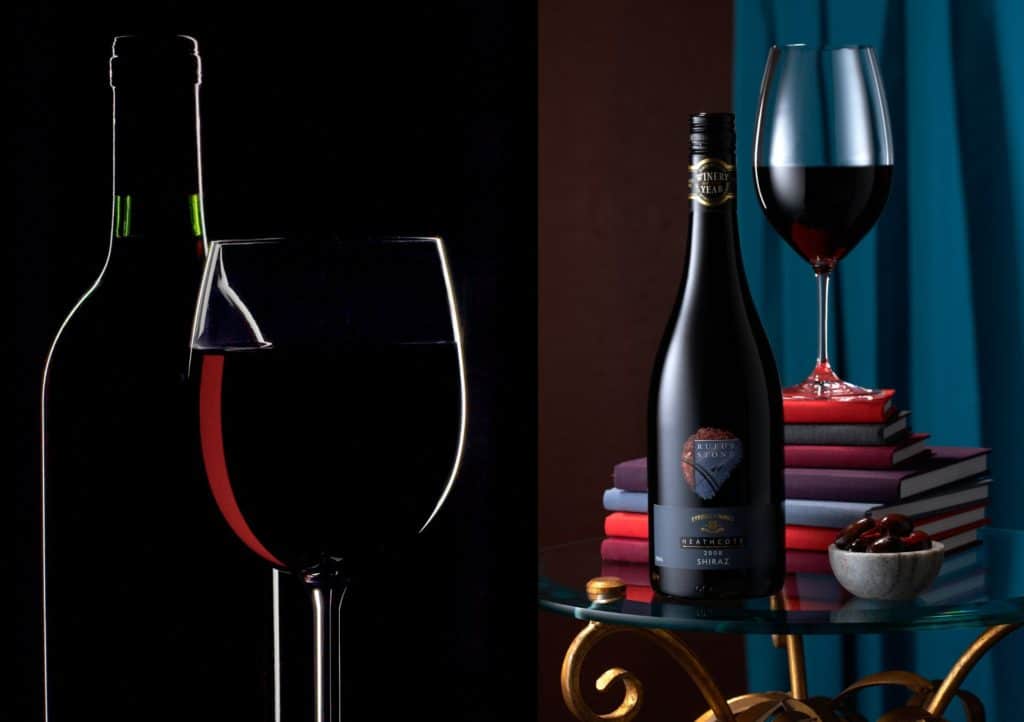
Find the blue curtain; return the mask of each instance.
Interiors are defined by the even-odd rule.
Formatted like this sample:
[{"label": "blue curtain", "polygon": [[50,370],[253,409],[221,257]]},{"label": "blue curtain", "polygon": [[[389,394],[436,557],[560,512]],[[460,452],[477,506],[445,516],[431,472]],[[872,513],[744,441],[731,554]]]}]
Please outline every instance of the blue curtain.
[{"label": "blue curtain", "polygon": [[[750,167],[755,113],[764,61],[772,43],[871,44],[878,52],[889,101],[895,148],[894,186],[878,227],[840,265],[833,302],[832,360],[843,378],[865,385],[896,388],[898,405],[911,409],[914,429],[932,433],[932,444],[992,446],[993,483],[990,517],[995,526],[1021,528],[1024,514],[1024,445],[1021,441],[1019,416],[1024,400],[1024,69],[1024,2],[1012,0],[735,0],[734,89],[740,167]],[[811,270],[766,224],[749,184],[740,197],[741,239],[749,281],[770,336],[784,383],[793,383],[807,375],[814,357],[816,311]],[[831,695],[865,673],[908,667],[932,678],[940,677],[980,629],[847,637],[807,637],[811,694]],[[1019,672],[1024,653],[1024,633],[1019,632],[999,645],[969,677],[966,687],[982,696],[993,721],[1019,718]],[[751,689],[786,689],[783,659],[764,637],[747,642]],[[862,696],[864,712],[877,717],[883,704],[903,702],[902,694]]]}]

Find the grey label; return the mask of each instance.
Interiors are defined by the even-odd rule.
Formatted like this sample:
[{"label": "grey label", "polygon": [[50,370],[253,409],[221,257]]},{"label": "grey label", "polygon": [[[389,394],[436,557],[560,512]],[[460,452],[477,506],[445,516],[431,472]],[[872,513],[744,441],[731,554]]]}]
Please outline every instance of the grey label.
[{"label": "grey label", "polygon": [[653,505],[653,551],[655,564],[662,567],[693,570],[741,569],[750,567],[750,553],[747,544],[747,509],[742,507],[703,508]]}]

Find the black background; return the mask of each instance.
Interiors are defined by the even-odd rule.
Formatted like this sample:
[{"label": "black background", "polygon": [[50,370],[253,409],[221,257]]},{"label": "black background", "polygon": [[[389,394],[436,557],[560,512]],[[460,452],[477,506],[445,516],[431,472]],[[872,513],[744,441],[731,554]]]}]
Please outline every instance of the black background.
[{"label": "black background", "polygon": [[288,3],[270,6],[149,2],[132,7],[34,4],[16,7],[14,63],[10,75],[15,226],[12,249],[15,281],[13,412],[15,423],[15,541],[11,574],[16,588],[15,719],[41,720],[39,560],[39,390],[46,350],[60,322],[100,270],[110,235],[111,99],[107,73],[113,35],[158,30],[197,37],[204,69],[200,98],[206,218],[209,238],[265,236],[321,228],[354,235],[439,235],[446,239],[463,321],[470,384],[468,453],[455,491],[422,553],[429,563],[409,574],[409,590],[398,575],[376,604],[360,606],[362,629],[349,651],[357,678],[349,692],[388,718],[435,709],[456,720],[534,716],[533,667],[535,650],[536,282],[536,21],[533,3],[508,1],[483,3]]}]

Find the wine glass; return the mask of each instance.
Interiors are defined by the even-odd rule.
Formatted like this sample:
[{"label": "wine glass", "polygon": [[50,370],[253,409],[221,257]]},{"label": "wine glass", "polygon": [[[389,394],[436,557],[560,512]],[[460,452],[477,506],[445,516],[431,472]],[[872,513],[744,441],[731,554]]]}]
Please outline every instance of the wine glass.
[{"label": "wine glass", "polygon": [[841,380],[828,360],[828,298],[830,273],[874,225],[887,201],[893,169],[892,137],[883,83],[874,50],[868,46],[815,48],[800,44],[770,48],[761,87],[754,142],[754,176],[758,199],[772,227],[813,267],[818,287],[818,346],[816,366],[804,382],[782,390],[785,398],[854,400],[878,398],[879,393]]},{"label": "wine glass", "polygon": [[455,302],[442,241],[434,238],[399,238],[375,241],[345,242],[333,239],[281,239],[212,242],[197,303],[188,373],[198,395],[199,437],[205,471],[216,505],[233,532],[246,546],[276,568],[301,577],[314,605],[316,722],[336,722],[339,718],[339,609],[353,571],[374,562],[384,548],[412,541],[435,517],[451,489],[461,459],[466,425],[465,374]]}]

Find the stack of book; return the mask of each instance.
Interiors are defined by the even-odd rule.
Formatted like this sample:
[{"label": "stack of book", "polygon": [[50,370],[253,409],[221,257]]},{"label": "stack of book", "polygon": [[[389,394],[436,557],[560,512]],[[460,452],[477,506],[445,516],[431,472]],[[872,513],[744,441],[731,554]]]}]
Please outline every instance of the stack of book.
[{"label": "stack of book", "polygon": [[874,401],[784,401],[785,438],[785,500],[787,572],[830,572],[826,549],[845,525],[867,514],[878,519],[889,513],[900,513],[913,518],[916,527],[943,543],[948,554],[977,542],[978,528],[987,523],[986,509],[989,493],[988,448],[927,446],[928,434],[911,432],[910,412],[893,409],[891,389]]},{"label": "stack of book", "polygon": [[648,569],[648,503],[646,458],[637,458],[614,465],[612,476],[612,488],[604,490],[603,505],[607,513],[604,522],[605,537],[601,544],[602,575],[619,577],[627,584],[626,597],[631,600],[648,602],[653,598]]},{"label": "stack of book", "polygon": [[[913,518],[916,527],[943,543],[948,554],[972,545],[978,540],[978,529],[987,523],[986,511],[989,495],[988,448],[927,446],[928,434],[912,432],[909,412],[894,409],[891,389],[874,402],[785,401],[784,407],[785,429],[785,471],[786,567],[789,574],[799,573],[803,603],[820,597],[825,604],[833,604],[845,594],[832,577],[826,550],[844,526],[866,514],[878,518],[890,513],[900,513]],[[615,464],[611,486],[603,495],[605,537],[601,544],[602,573],[621,577],[627,584],[627,598],[646,601],[651,598],[648,574],[647,466],[645,457]],[[797,577],[788,577],[786,595],[796,594]],[[951,572],[961,565],[948,565]]]}]

